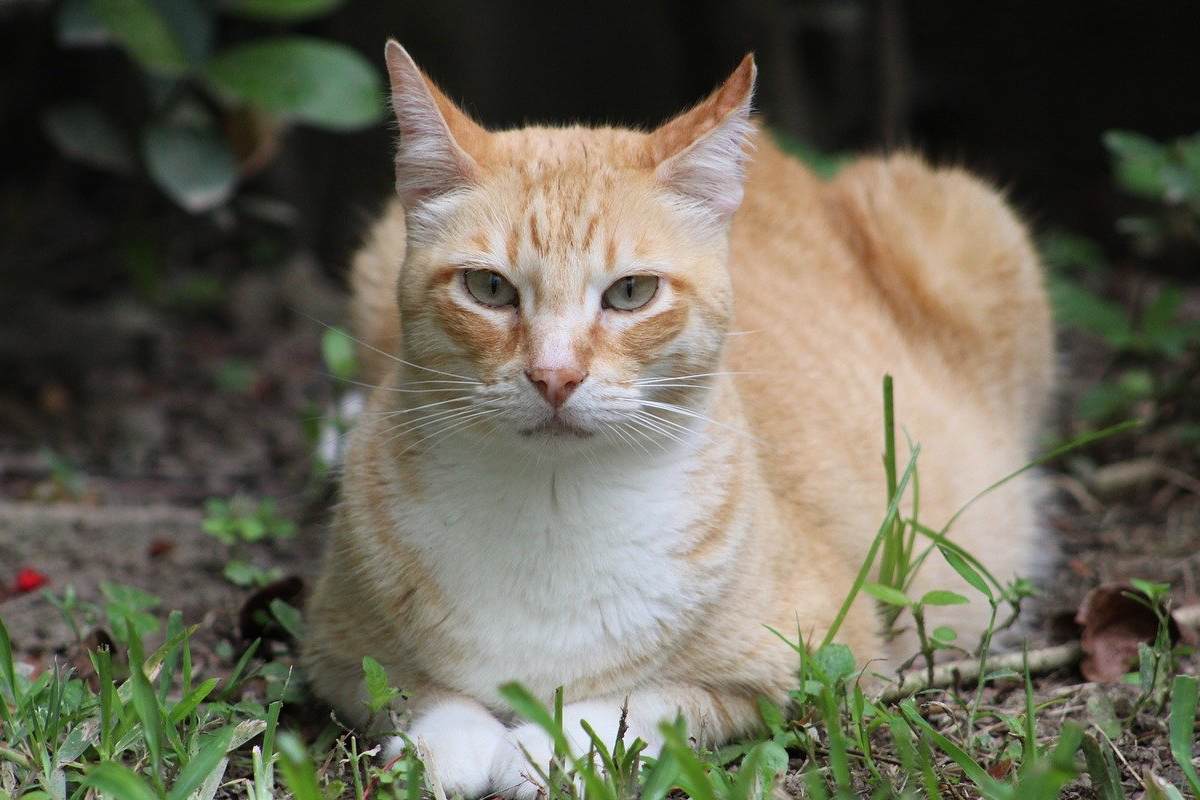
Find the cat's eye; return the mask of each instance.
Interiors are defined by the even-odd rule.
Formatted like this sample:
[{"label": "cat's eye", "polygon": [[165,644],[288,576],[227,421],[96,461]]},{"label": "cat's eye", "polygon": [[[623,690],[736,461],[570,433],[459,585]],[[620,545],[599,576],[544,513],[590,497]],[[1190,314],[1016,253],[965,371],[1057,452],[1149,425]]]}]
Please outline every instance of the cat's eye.
[{"label": "cat's eye", "polygon": [[659,277],[652,275],[630,275],[619,279],[610,286],[603,294],[602,301],[604,307],[625,311],[630,311],[638,309],[646,305],[656,294],[659,283]]},{"label": "cat's eye", "polygon": [[483,269],[472,269],[464,272],[464,284],[473,298],[484,305],[493,307],[517,306],[518,295],[516,288],[506,279],[494,271]]}]

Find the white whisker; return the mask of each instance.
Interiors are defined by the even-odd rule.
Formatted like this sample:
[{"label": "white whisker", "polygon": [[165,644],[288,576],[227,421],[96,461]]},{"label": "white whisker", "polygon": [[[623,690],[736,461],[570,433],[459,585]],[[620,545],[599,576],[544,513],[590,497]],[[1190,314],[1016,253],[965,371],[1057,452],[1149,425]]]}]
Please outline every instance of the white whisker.
[{"label": "white whisker", "polygon": [[338,330],[356,343],[391,360],[409,367],[449,377],[470,381],[476,380],[470,377],[426,367],[405,360],[372,345],[354,336],[346,330],[330,325],[302,311],[295,311],[301,315],[329,330]]}]

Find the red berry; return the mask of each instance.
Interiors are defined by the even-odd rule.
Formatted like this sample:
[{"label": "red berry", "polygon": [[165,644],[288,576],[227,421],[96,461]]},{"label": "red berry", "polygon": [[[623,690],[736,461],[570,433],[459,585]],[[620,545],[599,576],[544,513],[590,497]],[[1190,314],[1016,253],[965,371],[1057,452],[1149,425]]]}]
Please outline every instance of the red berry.
[{"label": "red berry", "polygon": [[49,580],[45,575],[31,568],[22,568],[18,573],[15,585],[15,591],[18,593],[26,593],[34,591],[48,584]]}]

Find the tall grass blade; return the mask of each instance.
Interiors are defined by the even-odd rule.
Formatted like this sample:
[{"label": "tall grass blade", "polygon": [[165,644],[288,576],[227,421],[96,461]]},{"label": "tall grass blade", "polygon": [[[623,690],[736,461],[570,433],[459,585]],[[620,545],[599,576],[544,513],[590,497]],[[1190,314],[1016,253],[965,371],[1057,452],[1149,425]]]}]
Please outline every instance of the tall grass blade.
[{"label": "tall grass blade", "polygon": [[1087,735],[1083,739],[1081,744],[1089,777],[1099,800],[1125,800],[1126,796],[1121,785],[1120,775],[1110,748],[1100,744],[1094,737]]},{"label": "tall grass blade", "polygon": [[204,737],[197,752],[182,769],[167,796],[167,800],[185,800],[207,780],[213,771],[217,769],[224,760],[233,736],[234,726],[227,726],[220,730]]},{"label": "tall grass blade", "polygon": [[1172,755],[1189,783],[1194,797],[1200,798],[1200,776],[1192,762],[1195,720],[1198,701],[1197,677],[1186,675],[1176,675],[1172,687],[1169,720],[1170,747]]},{"label": "tall grass blade", "polygon": [[116,800],[158,800],[155,792],[142,778],[123,765],[115,762],[104,762],[89,770],[82,783],[85,787],[91,787]]}]

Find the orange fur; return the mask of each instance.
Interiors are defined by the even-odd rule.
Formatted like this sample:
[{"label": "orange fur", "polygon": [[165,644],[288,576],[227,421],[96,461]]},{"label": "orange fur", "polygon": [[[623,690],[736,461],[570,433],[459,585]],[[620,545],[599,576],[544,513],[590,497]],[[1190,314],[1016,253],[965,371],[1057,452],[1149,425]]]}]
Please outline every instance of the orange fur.
[{"label": "orange fur", "polygon": [[[644,644],[629,644],[573,675],[558,675],[570,701],[620,696],[652,687],[658,700],[680,710],[704,737],[720,742],[757,724],[756,695],[785,699],[794,678],[794,657],[763,626],[819,636],[828,628],[881,519],[885,505],[880,384],[885,372],[895,376],[898,429],[920,443],[921,520],[938,528],[976,492],[1025,462],[1053,383],[1052,328],[1040,268],[1024,227],[994,190],[962,170],[933,168],[912,154],[861,160],[824,183],[760,134],[749,163],[744,200],[731,222],[693,159],[745,111],[754,75],[750,58],[709,99],[650,134],[611,128],[526,128],[488,134],[432,89],[432,95],[472,166],[457,210],[414,241],[399,200],[387,209],[353,264],[353,315],[369,383],[384,386],[371,397],[370,410],[402,412],[420,402],[387,390],[434,377],[427,368],[498,382],[536,356],[547,330],[590,297],[584,263],[612,272],[634,261],[654,262],[666,295],[639,315],[596,311],[572,329],[568,356],[598,380],[627,383],[654,368],[664,375],[701,375],[662,394],[713,419],[685,474],[693,519],[680,534],[673,566],[710,595]],[[417,431],[391,435],[378,415],[359,422],[347,462],[333,542],[313,600],[307,661],[315,689],[354,716],[360,658],[373,654],[415,698],[415,712],[457,691],[480,656],[454,623],[460,599],[448,595],[419,549],[406,545],[391,509],[410,507],[448,478]],[[1004,578],[1027,573],[1038,545],[1033,477],[1024,476],[983,499],[959,520],[952,536]],[[462,243],[477,256],[502,264],[528,287],[517,310],[478,309],[458,295],[451,267]],[[912,638],[884,641],[869,603],[858,602],[839,633],[861,659],[907,656]],[[931,557],[912,590],[969,588],[943,562]],[[712,200],[711,215],[663,201],[662,186],[685,175],[699,205]],[[965,641],[986,624],[986,610],[976,601],[951,620]],[[531,664],[528,674],[496,676],[530,681],[542,693],[553,687]],[[522,580],[501,565],[481,582]],[[484,435],[503,427],[491,417],[479,424]],[[672,350],[687,335],[697,346]],[[494,694],[476,698],[495,709]],[[379,355],[397,353],[409,366]]]}]

